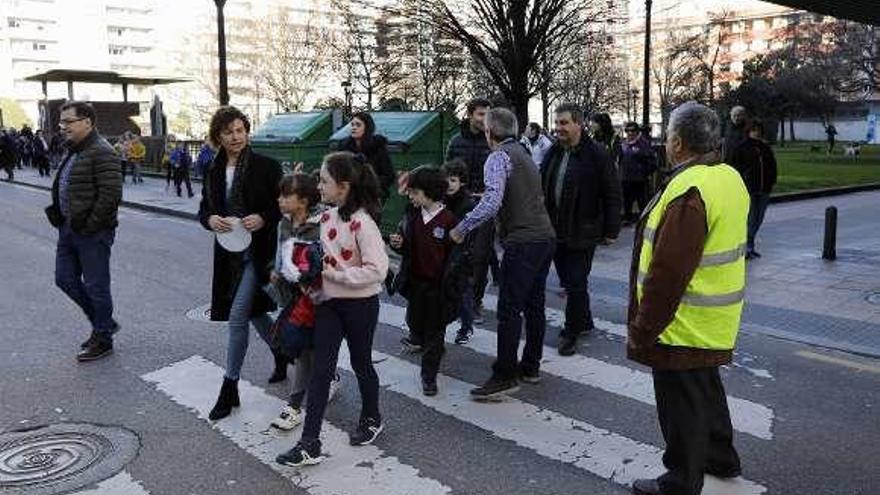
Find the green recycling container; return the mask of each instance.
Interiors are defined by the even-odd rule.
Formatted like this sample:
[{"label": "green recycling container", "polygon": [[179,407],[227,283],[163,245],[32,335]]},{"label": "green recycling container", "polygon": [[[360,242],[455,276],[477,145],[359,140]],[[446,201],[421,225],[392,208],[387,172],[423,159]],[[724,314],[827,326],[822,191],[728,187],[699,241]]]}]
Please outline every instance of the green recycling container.
[{"label": "green recycling container", "polygon": [[[446,147],[450,138],[451,131],[455,128],[443,114],[436,112],[370,112],[376,126],[376,134],[384,136],[389,141],[388,148],[393,167],[398,172],[411,170],[418,166],[427,164],[439,166],[443,164]],[[388,201],[384,206],[381,227],[384,234],[392,233],[402,217],[407,198],[398,194],[394,186]],[[345,125],[330,137],[330,150],[338,149],[339,143],[350,135],[350,125]]]},{"label": "green recycling container", "polygon": [[308,170],[319,167],[328,148],[328,139],[333,132],[333,113],[329,111],[321,112],[303,112],[278,114],[272,117],[251,135],[251,143],[254,150],[258,152],[271,157],[281,162],[286,172],[290,172],[294,163],[303,162]]}]

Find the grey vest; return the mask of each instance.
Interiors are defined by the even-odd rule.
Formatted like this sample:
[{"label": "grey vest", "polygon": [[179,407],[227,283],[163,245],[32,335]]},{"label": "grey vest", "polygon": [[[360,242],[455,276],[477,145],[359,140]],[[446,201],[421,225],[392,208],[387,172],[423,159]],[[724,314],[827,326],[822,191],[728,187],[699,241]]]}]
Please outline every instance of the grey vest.
[{"label": "grey vest", "polygon": [[500,149],[510,157],[512,168],[506,182],[504,195],[498,217],[499,236],[502,242],[526,243],[555,239],[555,234],[545,206],[540,173],[526,150],[516,140],[501,144]]}]

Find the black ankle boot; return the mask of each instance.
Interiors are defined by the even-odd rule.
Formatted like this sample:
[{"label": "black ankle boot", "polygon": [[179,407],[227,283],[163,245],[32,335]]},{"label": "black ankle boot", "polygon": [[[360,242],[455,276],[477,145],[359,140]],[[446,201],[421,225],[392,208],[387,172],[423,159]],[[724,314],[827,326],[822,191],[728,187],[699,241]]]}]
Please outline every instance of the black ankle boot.
[{"label": "black ankle boot", "polygon": [[232,408],[240,406],[240,402],[237,388],[238,380],[234,380],[224,377],[223,383],[216,403],[209,414],[209,419],[214,421],[225,418],[230,415]]},{"label": "black ankle boot", "polygon": [[286,380],[287,376],[287,370],[288,362],[286,358],[278,351],[273,350],[273,352],[275,367],[273,372],[268,381],[268,383],[277,383]]}]

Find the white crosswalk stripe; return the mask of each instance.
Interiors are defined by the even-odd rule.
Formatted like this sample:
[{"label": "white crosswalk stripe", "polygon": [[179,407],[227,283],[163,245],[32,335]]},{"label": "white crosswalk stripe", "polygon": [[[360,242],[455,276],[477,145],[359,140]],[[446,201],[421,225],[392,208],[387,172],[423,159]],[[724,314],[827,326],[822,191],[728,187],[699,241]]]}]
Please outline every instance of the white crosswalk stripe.
[{"label": "white crosswalk stripe", "polygon": [[[451,493],[451,489],[439,482],[424,476],[416,469],[402,462],[373,445],[353,448],[348,445],[348,438],[345,432],[325,422],[322,435],[323,451],[329,454],[323,464],[300,469],[283,466],[276,463],[275,458],[278,454],[291,448],[298,439],[300,429],[285,433],[267,429],[268,425],[284,405],[283,401],[244,380],[239,381],[239,391],[243,405],[227,418],[213,424],[215,428],[243,449],[299,487],[314,495],[382,495],[389,494],[412,495],[438,495]],[[222,381],[223,369],[199,356],[193,356],[187,359],[142,376],[144,380],[152,383],[175,402],[195,411],[199,418],[206,420],[215,399],[218,385]]]},{"label": "white crosswalk stripe", "polygon": [[144,489],[139,482],[135,481],[127,471],[123,471],[114,476],[98,483],[96,487],[76,492],[72,495],[148,495],[151,493]]},{"label": "white crosswalk stripe", "polygon": [[[655,400],[651,376],[644,372],[624,366],[609,363],[579,354],[563,358],[557,357],[555,349],[544,346],[544,359],[541,366],[542,371],[578,383],[586,385],[655,406]],[[772,439],[772,426],[774,414],[770,408],[747,400],[728,396],[728,400],[733,426],[737,430],[765,440]],[[476,327],[472,339],[465,347],[493,357],[496,350],[496,334]],[[405,308],[393,304],[383,303],[380,312],[380,323],[405,330]],[[447,341],[452,342],[455,334],[447,330]]]}]

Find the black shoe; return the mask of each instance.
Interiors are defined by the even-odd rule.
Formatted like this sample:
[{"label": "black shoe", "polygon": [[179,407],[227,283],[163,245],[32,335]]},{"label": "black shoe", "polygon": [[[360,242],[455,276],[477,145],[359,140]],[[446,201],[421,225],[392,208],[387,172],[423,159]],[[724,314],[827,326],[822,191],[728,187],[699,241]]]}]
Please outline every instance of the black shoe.
[{"label": "black shoe", "polygon": [[384,426],[380,419],[366,418],[361,420],[355,432],[350,434],[350,445],[355,446],[369,445],[374,441],[383,430]]},{"label": "black shoe", "polygon": [[88,348],[97,337],[97,332],[93,330],[90,335],[88,339],[84,341],[80,344],[80,349],[84,349]]},{"label": "black shoe", "polygon": [[287,379],[287,371],[288,361],[279,351],[273,350],[274,364],[274,369],[272,374],[267,381],[271,384],[281,382]]},{"label": "black shoe", "polygon": [[215,421],[229,416],[233,407],[240,407],[240,401],[237,386],[239,380],[234,380],[224,377],[220,392],[217,401],[209,414],[209,419]]},{"label": "black shoe", "polygon": [[319,440],[306,441],[302,440],[290,450],[276,457],[276,462],[283,465],[295,467],[310,465],[315,465],[320,463],[325,459],[321,452],[321,444]]},{"label": "black shoe", "polygon": [[438,395],[438,389],[436,379],[422,379],[422,387],[423,395],[431,397]]},{"label": "black shoe", "polygon": [[717,470],[707,469],[705,473],[718,478],[725,479],[730,479],[735,478],[741,475],[742,471],[741,467],[732,468],[723,470]]},{"label": "black shoe", "polygon": [[558,344],[558,351],[559,355],[564,356],[570,356],[575,354],[577,350],[577,337],[560,336]]},{"label": "black shoe", "polygon": [[86,347],[78,353],[77,360],[81,362],[85,362],[97,360],[112,354],[113,350],[112,340],[96,335]]},{"label": "black shoe", "polygon": [[405,351],[412,353],[421,353],[423,350],[422,344],[414,340],[410,337],[405,337],[401,339],[401,343],[403,346]]},{"label": "black shoe", "polygon": [[533,371],[524,369],[520,369],[520,381],[530,384],[537,384],[541,382],[541,376],[538,370]]},{"label": "black shoe", "polygon": [[459,345],[467,344],[469,341],[474,331],[471,329],[460,328],[457,333],[454,342]]},{"label": "black shoe", "polygon": [[661,489],[657,480],[655,479],[638,479],[633,482],[632,489],[632,493],[636,495],[663,495],[664,492]]},{"label": "black shoe", "polygon": [[486,382],[482,386],[472,389],[470,393],[472,399],[480,401],[493,400],[498,398],[502,395],[513,393],[519,390],[516,379],[502,380],[498,380],[493,377]]}]

